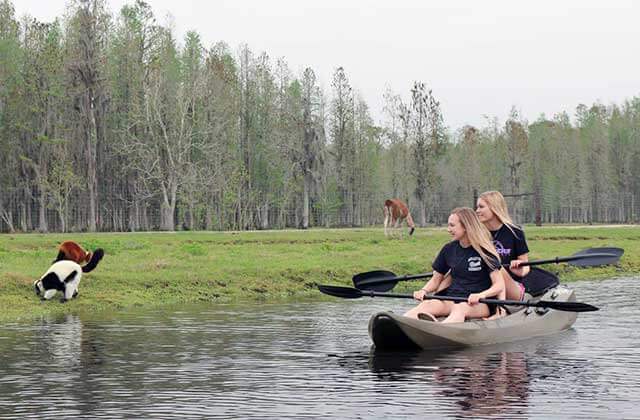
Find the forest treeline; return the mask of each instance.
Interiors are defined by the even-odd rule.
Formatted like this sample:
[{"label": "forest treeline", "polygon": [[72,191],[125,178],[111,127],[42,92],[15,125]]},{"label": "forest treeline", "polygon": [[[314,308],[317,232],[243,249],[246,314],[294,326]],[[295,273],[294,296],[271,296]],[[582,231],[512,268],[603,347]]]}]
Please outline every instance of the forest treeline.
[{"label": "forest treeline", "polygon": [[365,226],[381,222],[384,198],[397,197],[408,201],[417,224],[443,223],[451,207],[473,204],[474,192],[495,188],[513,196],[509,200],[519,222],[533,222],[536,217],[543,223],[637,222],[640,212],[640,96],[615,105],[578,105],[575,110],[528,123],[514,109],[504,124],[489,118],[484,127],[467,126],[454,132],[448,129],[437,98],[424,82],[416,82],[406,95],[385,91],[384,121],[375,123],[366,103],[353,88],[346,70],[338,66],[325,90],[311,67],[295,74],[284,59],[275,60],[244,45],[233,50],[222,42],[207,47],[195,31],[178,40],[168,25],[159,24],[150,6],[139,0],[114,13],[100,0],[76,0],[62,17],[46,24],[29,17],[18,17],[10,0],[0,0],[0,230],[5,232],[275,229],[289,227]]}]

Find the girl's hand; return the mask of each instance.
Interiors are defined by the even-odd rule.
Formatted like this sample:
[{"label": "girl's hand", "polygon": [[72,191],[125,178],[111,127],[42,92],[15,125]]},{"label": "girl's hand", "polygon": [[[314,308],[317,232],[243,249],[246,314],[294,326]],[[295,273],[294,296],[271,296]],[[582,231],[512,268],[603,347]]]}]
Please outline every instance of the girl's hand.
[{"label": "girl's hand", "polygon": [[479,293],[474,293],[469,295],[468,300],[467,302],[471,305],[474,305],[478,303],[482,297],[483,296]]},{"label": "girl's hand", "polygon": [[510,263],[510,271],[514,274],[520,277],[524,277],[527,273],[526,266],[522,267],[519,266],[526,261],[515,259],[517,260],[512,260]]},{"label": "girl's hand", "polygon": [[418,290],[413,293],[414,299],[421,301],[423,301],[427,294],[427,292],[423,289],[419,289],[421,290]]}]

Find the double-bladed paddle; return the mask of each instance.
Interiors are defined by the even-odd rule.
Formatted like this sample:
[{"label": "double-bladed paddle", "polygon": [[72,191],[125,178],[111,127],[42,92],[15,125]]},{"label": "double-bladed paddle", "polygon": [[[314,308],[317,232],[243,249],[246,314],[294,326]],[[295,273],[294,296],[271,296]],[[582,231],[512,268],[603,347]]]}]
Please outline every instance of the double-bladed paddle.
[{"label": "double-bladed paddle", "polygon": [[[547,301],[529,302],[512,300],[480,299],[481,303],[501,305],[506,305],[536,307],[540,307],[571,312],[586,312],[599,310],[600,309],[589,304],[577,302],[561,302]],[[370,290],[361,290],[348,287],[324,285],[318,285],[319,290],[323,293],[336,297],[352,299],[364,297],[379,297],[400,298],[415,299],[412,295],[378,292]],[[459,302],[466,302],[468,298],[451,296],[442,296],[428,295],[423,299],[432,299]]]},{"label": "double-bladed paddle", "polygon": [[[520,265],[522,266],[533,266],[554,263],[569,262],[570,265],[581,267],[591,267],[605,265],[616,264],[625,251],[621,248],[607,247],[584,249],[568,257],[557,257],[548,259],[529,261]],[[384,270],[376,270],[357,274],[352,278],[354,286],[358,289],[363,290],[371,290],[381,292],[392,290],[399,281],[405,281],[426,278],[433,276],[433,272],[413,275],[397,276],[392,272]],[[508,267],[507,263],[502,265]]]}]

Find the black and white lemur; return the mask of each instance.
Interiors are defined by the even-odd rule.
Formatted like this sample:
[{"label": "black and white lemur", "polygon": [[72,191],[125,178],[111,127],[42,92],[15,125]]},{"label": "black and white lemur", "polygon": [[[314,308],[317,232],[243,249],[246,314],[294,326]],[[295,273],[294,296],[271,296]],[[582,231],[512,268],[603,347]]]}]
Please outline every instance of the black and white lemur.
[{"label": "black and white lemur", "polygon": [[[104,252],[101,248],[96,249],[93,253],[85,251],[80,245],[73,241],[65,241],[60,245],[58,256],[52,265],[42,277],[34,282],[35,293],[40,296],[42,300],[48,300],[54,297],[57,292],[61,291],[63,295],[61,301],[64,302],[78,295],[78,287],[83,273],[87,273],[93,270],[104,256]],[[87,262],[83,267],[79,264],[84,262]]]}]

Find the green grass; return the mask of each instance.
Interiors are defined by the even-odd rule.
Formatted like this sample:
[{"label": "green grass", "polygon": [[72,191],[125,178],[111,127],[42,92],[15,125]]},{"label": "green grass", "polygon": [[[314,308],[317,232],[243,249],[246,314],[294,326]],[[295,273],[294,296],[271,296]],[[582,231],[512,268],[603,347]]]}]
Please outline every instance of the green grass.
[{"label": "green grass", "polygon": [[[201,301],[225,303],[330,298],[322,296],[316,289],[315,284],[336,284],[351,285],[352,274],[375,269],[387,269],[399,274],[412,274],[431,271],[430,264],[440,248],[450,239],[443,228],[418,229],[413,237],[387,239],[379,229],[309,230],[305,231],[149,233],[37,234],[0,235],[0,321],[34,318],[62,313],[106,310],[115,311],[125,307],[176,304]],[[579,269],[564,265],[551,266],[554,271],[560,272],[563,282],[591,278],[602,278],[640,273],[640,227],[542,227],[526,226],[526,232],[531,250],[530,259],[567,256],[587,247],[612,246],[624,248],[626,252],[618,266],[586,269]],[[57,253],[57,245],[64,240],[76,240],[88,249],[103,248],[106,255],[96,270],[83,276],[79,298],[65,304],[56,300],[40,302],[33,290],[33,282],[46,271]],[[397,290],[410,290],[419,284],[398,284]]]}]

